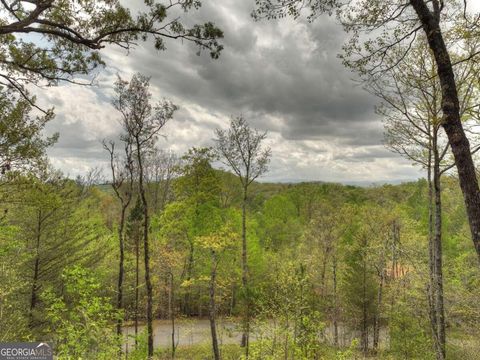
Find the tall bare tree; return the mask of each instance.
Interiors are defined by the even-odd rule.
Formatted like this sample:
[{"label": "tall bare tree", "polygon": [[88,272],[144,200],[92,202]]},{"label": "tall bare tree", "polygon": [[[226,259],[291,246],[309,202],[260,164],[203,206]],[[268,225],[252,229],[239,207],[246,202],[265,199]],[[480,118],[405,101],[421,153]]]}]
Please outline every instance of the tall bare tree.
[{"label": "tall bare tree", "polygon": [[146,154],[154,148],[158,139],[161,130],[177,109],[177,106],[169,101],[164,100],[152,105],[152,95],[149,88],[149,78],[140,74],[135,74],[130,82],[123,80],[119,77],[115,85],[116,99],[112,102],[122,116],[122,125],[124,132],[122,138],[131,143],[137,170],[138,189],[143,208],[143,235],[145,278],[147,297],[147,307],[146,311],[148,342],[148,358],[153,357],[153,292],[150,274],[149,231],[149,207],[147,194],[145,162]]},{"label": "tall bare tree", "polygon": [[135,282],[134,290],[135,288],[134,305],[134,324],[135,344],[135,348],[138,348],[139,311],[140,291],[140,261],[141,241],[143,218],[143,211],[141,201],[139,197],[137,197],[135,205],[130,210],[126,225],[126,230],[125,234],[133,247],[133,251],[135,255]]},{"label": "tall bare tree", "polygon": [[175,153],[154,148],[146,158],[146,173],[150,195],[152,199],[152,210],[155,212],[163,211],[165,206],[171,197],[172,189],[171,190],[172,181],[176,176],[178,172],[180,160]]},{"label": "tall bare tree", "polygon": [[271,153],[270,148],[264,148],[262,143],[266,139],[267,133],[251,128],[247,122],[242,116],[231,118],[230,127],[227,131],[219,129],[216,130],[216,151],[222,160],[238,177],[243,189],[242,208],[242,284],[245,298],[244,319],[244,327],[242,337],[242,344],[246,349],[246,355],[248,358],[248,349],[250,326],[250,306],[251,308],[248,286],[249,275],[247,257],[247,240],[246,217],[249,186],[259,177],[267,172]]},{"label": "tall bare tree", "polygon": [[[132,199],[133,195],[134,169],[132,154],[132,145],[128,138],[125,138],[124,149],[125,153],[124,157],[121,161],[115,151],[115,143],[112,141],[108,143],[103,140],[103,148],[109,153],[111,174],[112,177],[111,186],[116,196],[120,203],[120,215],[118,229],[119,255],[119,267],[117,289],[117,301],[116,306],[119,311],[123,310],[123,288],[124,272],[125,226],[126,213]],[[121,330],[123,319],[119,317],[117,324],[117,335],[121,335]]]}]

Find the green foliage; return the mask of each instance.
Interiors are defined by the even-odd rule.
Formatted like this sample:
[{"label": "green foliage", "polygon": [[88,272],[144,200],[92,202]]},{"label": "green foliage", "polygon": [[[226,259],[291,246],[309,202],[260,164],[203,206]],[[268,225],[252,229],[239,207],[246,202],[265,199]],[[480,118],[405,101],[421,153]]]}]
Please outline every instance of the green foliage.
[{"label": "green foliage", "polygon": [[283,263],[275,259],[270,264],[273,271],[266,282],[255,300],[258,307],[256,315],[258,322],[255,327],[256,331],[259,335],[258,340],[252,347],[252,359],[272,359],[289,358],[308,359],[317,358],[321,351],[322,345],[319,341],[320,334],[325,325],[320,312],[316,309],[314,300],[309,290],[311,286],[311,281],[305,267],[291,262]]},{"label": "green foliage", "polygon": [[262,245],[273,250],[281,250],[282,248],[290,246],[297,241],[301,233],[301,228],[299,220],[297,216],[297,211],[293,202],[289,198],[284,195],[274,195],[263,203],[262,216],[260,219],[260,228],[263,235],[262,237],[263,243]]},{"label": "green foliage", "polygon": [[56,355],[60,359],[102,359],[106,360],[114,358],[118,350],[119,343],[112,325],[114,320],[119,316],[110,303],[109,299],[99,294],[101,285],[94,276],[86,269],[78,266],[65,269],[61,276],[63,287],[62,293],[58,294],[51,288],[47,289],[42,296],[47,308],[45,319],[48,323],[49,333],[55,343]]},{"label": "green foliage", "polygon": [[[371,339],[375,324],[381,328],[380,345],[375,357],[389,359],[430,359],[432,354],[426,293],[428,274],[426,185],[424,181],[394,186],[360,188],[335,184],[274,184],[252,183],[252,199],[247,208],[247,241],[250,284],[246,290],[241,288],[240,238],[242,219],[238,179],[214,170],[211,165],[212,157],[209,149],[192,149],[183,159],[179,177],[173,180],[174,195],[161,214],[153,214],[150,225],[154,306],[157,315],[168,318],[170,309],[178,316],[189,315],[194,325],[196,316],[207,315],[212,268],[216,272],[215,297],[217,318],[227,317],[236,325],[242,324],[234,317],[242,314],[242,301],[248,297],[251,307],[251,328],[250,359],[361,359],[357,341],[365,324],[370,338],[367,354],[374,356]],[[117,214],[113,194],[101,187],[86,190],[55,172],[22,178],[21,191],[9,194],[10,187],[4,187],[1,194],[17,201],[9,203],[0,231],[0,307],[0,335],[3,340],[44,339],[57,341],[62,358],[115,358],[119,343],[114,334],[116,314],[112,307],[115,297],[117,251],[115,234]],[[452,358],[467,358],[476,351],[474,336],[480,320],[478,309],[478,266],[468,235],[461,194],[454,181],[446,176],[444,183],[446,216],[451,216],[444,226],[445,247],[444,251],[448,352]],[[124,298],[127,320],[133,320],[135,299],[135,243],[142,232],[142,205],[135,194],[127,219]],[[33,324],[29,315],[35,248],[38,213],[51,213],[41,230],[40,253],[39,299],[34,311]],[[209,343],[183,347],[181,342],[176,354],[180,360],[212,357]],[[128,352],[131,359],[144,359],[147,351],[146,336],[141,332],[138,350]],[[222,358],[239,359],[244,352],[238,346],[222,345]],[[143,265],[140,261],[140,323],[144,320],[145,293]],[[399,227],[400,239],[395,246],[392,241],[392,223]],[[170,357],[170,349],[157,348],[156,356],[161,359]],[[338,326],[338,347],[333,346],[334,320]],[[394,254],[397,268],[393,269],[392,258]]]},{"label": "green foliage", "polygon": [[359,355],[357,354],[357,350],[359,343],[358,339],[353,339],[350,345],[347,349],[340,351],[337,352],[335,356],[335,360],[351,360],[358,359]]},{"label": "green foliage", "polygon": [[31,115],[32,106],[29,101],[22,99],[17,100],[14,96],[0,92],[0,170],[3,176],[6,172],[15,170],[24,172],[38,166],[44,159],[46,149],[57,141],[58,134],[46,138],[42,136],[42,131],[47,123],[53,118],[53,114],[49,112],[43,117],[35,117]]},{"label": "green foliage", "polygon": [[25,260],[28,256],[24,249],[23,243],[19,237],[19,228],[12,226],[7,226],[3,224],[0,227],[0,334],[0,341],[15,341],[28,339],[30,333],[25,315],[28,310],[28,302],[18,295],[28,291],[29,283],[23,278],[18,268],[18,264]]},{"label": "green foliage", "polygon": [[[3,238],[0,247],[0,256],[4,265],[3,271],[6,277],[0,288],[3,295],[1,299],[2,305],[9,308],[9,316],[4,318],[5,329],[9,328],[10,320],[16,322],[15,328],[25,329],[19,338],[42,338],[46,332],[44,320],[46,310],[40,296],[42,290],[48,286],[58,291],[63,283],[60,275],[65,267],[76,264],[95,269],[110,249],[108,245],[109,236],[104,224],[104,219],[98,211],[98,199],[94,192],[85,191],[74,182],[63,178],[58,172],[46,171],[36,176],[20,177],[10,184],[18,189],[14,194],[5,194],[10,201],[2,221]],[[23,294],[19,300],[11,303],[10,285],[17,287],[16,296]],[[8,337],[17,333],[11,329],[3,334]]]},{"label": "green foliage", "polygon": [[[132,349],[128,348],[128,358],[132,360],[143,360],[147,358],[148,356],[148,345],[147,340],[148,340],[146,328],[138,334],[136,338],[137,342],[137,347]],[[157,353],[159,352],[158,350]]]},{"label": "green foliage", "polygon": [[413,315],[407,304],[397,303],[390,313],[389,324],[390,347],[388,352],[394,355],[395,359],[414,359],[423,360],[434,359],[433,346],[428,331],[428,324],[420,318]]},{"label": "green foliage", "polygon": [[374,277],[373,268],[368,257],[368,243],[369,235],[364,231],[361,230],[353,234],[353,243],[346,248],[345,257],[345,271],[343,274],[342,289],[350,318],[356,328],[360,329],[365,320],[368,327],[372,324],[376,303],[377,283]]},{"label": "green foliage", "polygon": [[[175,355],[175,359],[180,360],[205,359],[212,359],[213,357],[211,348],[211,344],[195,344],[197,345],[184,346],[180,345],[177,349]],[[220,345],[221,356],[223,360],[236,360],[240,359],[244,351],[239,345],[231,344]],[[156,356],[155,359],[162,360],[171,360],[171,355],[170,350],[166,349],[161,349],[156,352]],[[142,360],[145,358],[138,358],[138,360]]]},{"label": "green foliage", "polygon": [[174,246],[192,250],[198,237],[210,235],[222,227],[225,215],[221,212],[219,195],[220,183],[217,173],[213,169],[210,163],[214,158],[209,148],[198,149],[193,148],[182,158],[183,162],[180,172],[183,176],[175,181],[174,188],[177,200],[168,204],[160,219],[160,234],[166,241]]},{"label": "green foliage", "polygon": [[[223,47],[217,40],[223,37],[223,32],[211,22],[200,24],[187,25],[188,21],[183,22],[176,14],[178,10],[186,12],[200,7],[200,1],[180,1],[172,3],[152,0],[143,1],[143,6],[135,10],[125,7],[120,0],[94,0],[72,1],[65,0],[52,2],[37,2],[33,5],[28,1],[5,2],[2,6],[3,11],[0,21],[0,29],[2,41],[0,52],[2,72],[6,74],[1,84],[12,88],[28,98],[24,83],[38,84],[43,81],[50,85],[56,85],[60,81],[78,82],[78,75],[88,75],[103,63],[100,53],[101,49],[108,45],[115,45],[128,50],[136,45],[138,41],[152,38],[156,49],[163,51],[166,47],[165,39],[170,38],[178,38],[193,43],[199,50],[208,50],[213,58],[217,58]],[[24,37],[23,33],[29,33],[40,36]]]}]

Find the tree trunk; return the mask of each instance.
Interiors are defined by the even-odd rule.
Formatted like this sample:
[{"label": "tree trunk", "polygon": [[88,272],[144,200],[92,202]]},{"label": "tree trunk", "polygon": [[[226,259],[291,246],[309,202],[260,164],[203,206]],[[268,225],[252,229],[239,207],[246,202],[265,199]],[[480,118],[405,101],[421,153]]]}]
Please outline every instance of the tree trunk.
[{"label": "tree trunk", "polygon": [[480,261],[480,193],[473,160],[471,155],[470,146],[462,125],[460,115],[460,109],[455,77],[451,60],[440,27],[440,18],[439,14],[432,13],[424,0],[410,0],[410,3],[417,14],[427,38],[429,46],[434,55],[437,67],[437,73],[439,77],[442,93],[442,110],[443,114],[442,125],[448,137],[452,152],[454,156],[459,178],[460,185],[463,194],[473,242]]},{"label": "tree trunk", "polygon": [[363,261],[363,277],[362,300],[363,305],[362,308],[362,329],[361,333],[362,349],[363,353],[366,355],[368,351],[368,312],[367,308],[366,289],[366,263],[364,258]]},{"label": "tree trunk", "polygon": [[[187,265],[186,270],[186,281],[190,281],[191,278],[193,273],[194,257],[194,245],[193,240],[189,240],[189,253]],[[186,288],[186,289],[184,297],[184,314],[188,316],[192,316],[192,307],[190,303],[190,297],[191,288],[190,286]]]},{"label": "tree trunk", "polygon": [[244,322],[241,345],[243,347],[245,347],[245,354],[248,359],[249,338],[250,318],[250,302],[248,288],[248,276],[247,253],[246,224],[246,216],[247,194],[247,188],[245,185],[244,189],[242,207],[242,282],[244,293]]},{"label": "tree trunk", "polygon": [[[392,224],[392,245],[391,268],[390,273],[391,271],[391,279],[394,280],[396,279],[398,275],[397,262],[397,247],[399,239],[399,234],[398,225],[395,219]],[[395,293],[391,298],[391,307],[393,310],[396,300]]]},{"label": "tree trunk", "polygon": [[232,316],[234,307],[235,307],[235,282],[232,282],[231,289],[231,294],[229,310],[229,316]]},{"label": "tree trunk", "polygon": [[215,360],[220,360],[220,354],[218,344],[217,334],[216,327],[216,308],[215,297],[216,275],[216,265],[217,261],[215,251],[211,250],[212,259],[212,263],[210,284],[209,293],[210,298],[209,315],[211,334],[212,342],[212,346]]},{"label": "tree trunk", "polygon": [[432,174],[433,162],[432,155],[433,143],[431,139],[429,141],[429,151],[427,172],[428,190],[428,211],[429,231],[429,235],[428,239],[429,243],[429,282],[428,293],[429,315],[434,344],[436,354],[438,347],[438,338],[437,315],[437,311],[435,303],[436,294],[435,275],[435,263],[434,240],[434,194]]},{"label": "tree trunk", "polygon": [[38,284],[39,278],[40,254],[40,248],[42,220],[42,212],[40,209],[38,213],[35,249],[35,260],[33,277],[32,281],[32,285],[30,305],[29,320],[29,325],[31,329],[34,324],[34,315],[33,313],[37,303],[37,294],[39,286]]},{"label": "tree trunk", "polygon": [[374,320],[373,337],[373,348],[375,352],[378,350],[379,341],[380,333],[380,322],[381,308],[383,297],[384,274],[384,268],[382,267],[379,274],[380,281],[378,289],[377,298],[377,307],[375,316]]},{"label": "tree trunk", "polygon": [[172,344],[171,355],[172,359],[176,358],[175,357],[176,348],[175,339],[175,322],[174,301],[174,287],[173,274],[174,273],[170,272],[170,286],[168,306],[169,310],[169,316],[171,323],[171,346]]},{"label": "tree trunk", "polygon": [[[118,281],[117,286],[117,310],[122,311],[123,307],[123,289],[124,267],[124,238],[123,233],[124,231],[125,215],[127,207],[122,201],[122,206],[119,227],[118,232],[119,248],[120,252],[119,265]],[[124,315],[123,311],[121,317],[118,318],[116,327],[117,335],[121,337],[122,331],[122,324]]]},{"label": "tree trunk", "polygon": [[147,309],[146,307],[148,346],[148,358],[151,359],[153,355],[153,293],[150,275],[150,265],[149,242],[149,218],[148,205],[144,183],[144,177],[143,164],[141,150],[141,146],[137,137],[136,141],[137,149],[137,156],[139,171],[139,190],[143,206],[144,223],[143,224],[144,260],[145,272],[145,280],[147,295]]},{"label": "tree trunk", "polygon": [[138,325],[139,303],[139,251],[140,243],[139,234],[137,234],[139,233],[135,234],[135,249],[136,261],[136,265],[135,294],[135,318],[134,322],[135,332],[135,349],[137,349],[138,345]]},{"label": "tree trunk", "polygon": [[170,183],[170,179],[166,179],[164,182],[163,187],[162,198],[160,208],[161,211],[163,211],[167,202],[168,195],[169,191]]},{"label": "tree trunk", "polygon": [[433,236],[434,268],[434,276],[435,296],[434,301],[436,313],[437,337],[437,359],[441,360],[445,359],[445,321],[444,308],[443,285],[442,256],[442,215],[440,174],[440,160],[438,151],[438,147],[436,142],[437,136],[435,132],[433,145],[434,159],[434,169],[433,174],[435,209],[434,238]]},{"label": "tree trunk", "polygon": [[337,259],[335,254],[333,257],[333,289],[334,311],[333,323],[334,329],[334,344],[336,348],[339,344],[338,339],[338,309],[337,288]]},{"label": "tree trunk", "polygon": [[154,188],[153,195],[153,209],[154,213],[157,213],[159,209],[159,192],[160,182],[157,177],[155,180],[155,184],[153,184]]},{"label": "tree trunk", "polygon": [[331,249],[329,245],[327,245],[324,249],[323,253],[323,257],[321,266],[320,277],[321,296],[322,298],[325,294],[325,282],[327,265],[329,254],[330,256]]}]

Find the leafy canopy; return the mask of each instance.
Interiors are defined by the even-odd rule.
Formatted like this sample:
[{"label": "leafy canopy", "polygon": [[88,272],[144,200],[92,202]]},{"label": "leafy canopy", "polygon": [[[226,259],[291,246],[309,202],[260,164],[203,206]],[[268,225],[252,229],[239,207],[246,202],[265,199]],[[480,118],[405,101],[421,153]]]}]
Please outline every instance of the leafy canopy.
[{"label": "leafy canopy", "polygon": [[118,46],[128,51],[139,42],[152,38],[157,50],[166,50],[165,39],[179,39],[194,43],[201,50],[208,50],[213,59],[218,57],[223,47],[217,40],[223,37],[222,31],[211,22],[189,26],[182,18],[181,14],[200,7],[202,2],[195,0],[160,1],[148,0],[131,2],[131,8],[124,6],[120,0],[4,0],[0,6],[0,85],[16,90],[28,98],[25,84],[37,84],[56,85],[60,81],[79,82],[78,76],[90,74],[93,70],[103,63],[99,50],[109,45]]},{"label": "leafy canopy", "polygon": [[23,99],[16,100],[14,96],[4,93],[0,93],[0,167],[2,174],[10,170],[26,170],[39,163],[45,156],[45,152],[46,148],[54,144],[58,138],[58,134],[48,137],[43,137],[41,133],[45,126],[52,118],[53,114],[50,112],[42,116],[31,116],[32,107],[29,102]]}]

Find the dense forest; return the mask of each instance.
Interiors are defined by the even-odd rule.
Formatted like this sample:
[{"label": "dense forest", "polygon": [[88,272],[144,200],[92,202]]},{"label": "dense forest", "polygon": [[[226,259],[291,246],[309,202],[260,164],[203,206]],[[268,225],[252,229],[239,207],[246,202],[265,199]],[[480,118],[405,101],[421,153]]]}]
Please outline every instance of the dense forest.
[{"label": "dense forest", "polygon": [[[144,209],[136,178],[129,178],[127,159],[112,158],[116,183],[97,185],[94,173],[71,181],[47,166],[27,176],[17,176],[1,188],[5,211],[2,219],[1,248],[2,278],[1,339],[40,339],[53,341],[60,358],[115,359],[122,343],[128,342],[128,359],[146,358],[148,343],[146,308],[151,300],[152,318],[166,320],[171,333],[154,352],[161,358],[204,358],[216,351],[218,358],[238,358],[246,354],[233,334],[245,331],[245,315],[248,314],[249,358],[351,359],[366,356],[401,359],[435,359],[430,272],[429,267],[429,217],[431,213],[428,182],[424,179],[399,185],[360,187],[323,183],[274,184],[251,181],[246,198],[241,178],[230,172],[215,169],[212,165],[216,160],[214,148],[193,148],[182,156],[154,150],[145,157],[144,190],[149,212],[149,278],[145,277]],[[443,293],[448,356],[453,359],[474,359],[480,349],[476,332],[480,323],[478,307],[480,273],[469,235],[461,193],[455,178],[449,176],[442,179],[443,215]],[[216,330],[206,332],[203,343],[185,346],[178,341],[186,336],[179,324],[202,318],[209,318]],[[248,255],[248,284],[244,288],[242,258],[242,209],[245,209],[246,248]],[[229,332],[217,330],[222,322],[233,324]],[[125,325],[136,330],[117,337],[117,321],[120,335]]]},{"label": "dense forest", "polygon": [[[251,25],[287,18],[311,24],[322,16],[333,16],[349,37],[339,58],[368,92],[378,100],[376,115],[384,122],[384,146],[422,171],[422,178],[397,184],[355,186],[323,181],[266,182],[277,149],[269,141],[271,120],[257,130],[250,116],[269,116],[261,111],[225,117],[217,128],[210,123],[208,145],[192,142],[184,154],[165,149],[168,125],[183,128],[176,102],[160,96],[147,73],[118,73],[101,97],[107,99],[117,122],[118,133],[95,144],[107,163],[72,178],[55,167],[49,152],[63,135],[45,130],[56,121],[55,98],[46,105],[37,99],[50,88],[93,87],[106,62],[102,56],[113,48],[124,50],[126,56],[143,42],[152,42],[158,57],[172,42],[194,47],[201,61],[215,61],[225,52],[222,29],[210,21],[189,17],[201,8],[201,1],[181,0],[169,2],[146,0],[139,6],[128,1],[2,0],[0,6],[0,293],[0,350],[12,342],[42,342],[37,346],[52,347],[55,359],[260,359],[480,359],[480,264],[480,194],[477,168],[480,80],[480,16],[468,1],[422,1],[255,0],[248,11]],[[92,113],[95,122],[107,121]]]}]

